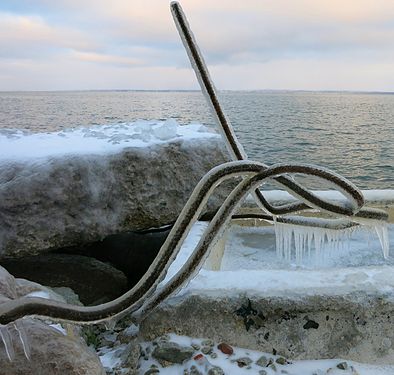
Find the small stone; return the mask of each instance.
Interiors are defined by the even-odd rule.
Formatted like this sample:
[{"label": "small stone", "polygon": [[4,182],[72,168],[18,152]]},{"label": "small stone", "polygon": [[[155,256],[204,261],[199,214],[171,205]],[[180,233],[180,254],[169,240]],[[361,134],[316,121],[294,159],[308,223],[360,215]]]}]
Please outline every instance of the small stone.
[{"label": "small stone", "polygon": [[172,342],[164,342],[159,343],[155,348],[152,354],[152,357],[158,360],[162,360],[173,363],[181,364],[185,361],[190,359],[195,351],[190,347],[185,347],[181,346],[176,343]]},{"label": "small stone", "polygon": [[160,370],[157,368],[151,368],[147,370],[144,374],[145,375],[151,375],[160,373]]},{"label": "small stone", "polygon": [[199,349],[200,351],[200,345],[196,344],[197,343],[192,343],[191,346],[192,348],[198,351]]},{"label": "small stone", "polygon": [[209,370],[207,375],[224,375],[224,372],[220,367],[216,366],[210,369]]},{"label": "small stone", "polygon": [[201,348],[201,352],[206,355],[211,354],[213,350],[213,348],[209,346],[204,346]]},{"label": "small stone", "polygon": [[192,365],[190,368],[190,375],[202,375],[202,373],[198,370],[196,366]]},{"label": "small stone", "polygon": [[281,370],[281,373],[284,374],[290,374],[285,370]]},{"label": "small stone", "polygon": [[267,372],[264,370],[260,370],[259,373],[259,375],[267,375]]},{"label": "small stone", "polygon": [[267,367],[269,363],[269,362],[266,356],[262,356],[256,361],[256,365],[260,366],[261,367]]},{"label": "small stone", "polygon": [[275,372],[277,371],[277,369],[275,365],[275,363],[274,365],[273,363],[268,366],[270,368]]},{"label": "small stone", "polygon": [[342,363],[338,363],[336,367],[339,369],[343,370],[347,370],[349,366],[348,366],[347,362],[340,362]]},{"label": "small stone", "polygon": [[228,355],[232,355],[234,351],[232,347],[229,345],[225,343],[220,343],[217,347],[221,352]]},{"label": "small stone", "polygon": [[212,340],[208,339],[207,340],[203,340],[201,343],[202,346],[208,346],[212,347],[214,346],[214,342]]},{"label": "small stone", "polygon": [[245,367],[249,365],[253,362],[249,357],[243,357],[241,358],[237,359],[236,358],[235,363],[236,361],[239,367]]},{"label": "small stone", "polygon": [[217,353],[214,352],[210,354],[210,356],[212,359],[216,359],[218,357]]},{"label": "small stone", "polygon": [[276,359],[276,363],[282,365],[283,365],[287,364],[287,360],[283,357],[280,357]]}]

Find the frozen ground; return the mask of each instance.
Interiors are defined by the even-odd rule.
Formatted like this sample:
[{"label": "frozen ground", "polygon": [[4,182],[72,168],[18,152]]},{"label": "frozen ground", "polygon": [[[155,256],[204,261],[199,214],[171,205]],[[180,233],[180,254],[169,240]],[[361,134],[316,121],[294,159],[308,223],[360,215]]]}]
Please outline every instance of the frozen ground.
[{"label": "frozen ground", "polygon": [[[159,362],[148,355],[148,360],[141,359],[140,362],[141,367],[140,374],[144,374],[150,367],[153,364],[160,368],[160,374],[167,375],[184,374],[184,370],[190,370],[190,367],[195,365],[202,375],[207,374],[211,366],[219,366],[225,373],[230,375],[257,374],[262,370],[266,371],[267,375],[279,374],[298,375],[322,375],[326,374],[335,375],[392,375],[394,372],[394,366],[375,366],[363,364],[351,361],[344,361],[340,359],[320,360],[309,361],[305,360],[291,361],[287,364],[281,365],[276,362],[279,357],[271,354],[235,347],[232,355],[223,354],[217,347],[218,342],[213,344],[213,351],[218,357],[212,358],[211,354],[204,356],[203,360],[193,359],[201,353],[198,349],[193,358],[181,365],[175,365],[162,368]],[[197,345],[201,347],[202,339],[198,339],[172,334],[169,337],[169,341],[178,343],[183,346]],[[260,366],[255,363],[263,356],[268,359],[272,359],[276,368],[276,372],[273,368]],[[237,360],[241,358],[249,358],[253,361],[249,366],[239,367]],[[152,343],[144,343],[143,346],[145,352],[152,350]],[[347,371],[336,367],[341,363],[346,363],[348,367]]]},{"label": "frozen ground", "polygon": [[[339,295],[358,290],[380,294],[394,293],[393,251],[394,237],[394,224],[388,227],[391,246],[391,255],[386,261],[383,257],[381,249],[376,235],[361,231],[353,234],[349,247],[344,247],[343,252],[334,255],[323,264],[316,266],[313,262],[307,266],[298,266],[277,259],[275,249],[274,229],[270,227],[262,227],[252,228],[232,226],[228,234],[226,246],[220,271],[212,271],[203,268],[193,280],[178,293],[179,297],[188,293],[196,294],[202,293],[221,296],[243,293],[246,289],[250,295],[256,294],[261,296],[300,295]],[[171,266],[166,278],[163,283],[167,282],[180,268],[192,252],[207,224],[203,222],[197,222],[192,229],[175,261]]]}]

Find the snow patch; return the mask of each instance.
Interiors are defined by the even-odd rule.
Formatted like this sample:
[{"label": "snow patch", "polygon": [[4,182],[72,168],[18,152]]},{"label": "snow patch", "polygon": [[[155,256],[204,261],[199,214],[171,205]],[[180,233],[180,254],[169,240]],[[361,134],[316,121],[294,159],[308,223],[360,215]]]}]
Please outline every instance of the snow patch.
[{"label": "snow patch", "polygon": [[126,147],[145,147],[157,144],[162,144],[171,140],[221,137],[211,129],[201,124],[192,124],[181,126],[173,118],[163,121],[151,121],[141,120],[134,122],[67,129],[59,132],[39,133],[28,133],[20,130],[0,129],[0,161],[21,160],[75,154],[101,154],[118,152]]}]

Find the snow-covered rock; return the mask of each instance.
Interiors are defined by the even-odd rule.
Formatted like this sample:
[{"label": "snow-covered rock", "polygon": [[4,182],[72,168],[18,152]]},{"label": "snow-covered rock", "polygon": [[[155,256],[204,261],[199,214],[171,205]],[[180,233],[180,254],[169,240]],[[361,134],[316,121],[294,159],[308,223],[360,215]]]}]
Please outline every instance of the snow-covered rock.
[{"label": "snow-covered rock", "polygon": [[97,240],[111,234],[163,225],[175,221],[193,189],[202,176],[213,167],[227,160],[224,144],[219,135],[199,124],[180,126],[173,120],[152,122],[140,121],[135,123],[83,128],[53,133],[28,134],[17,131],[0,132],[0,257],[32,255],[54,248],[81,244]]},{"label": "snow-covered rock", "polygon": [[[34,374],[51,375],[56,374],[73,375],[77,374],[92,375],[104,375],[105,372],[95,352],[91,351],[74,329],[68,336],[60,325],[52,326],[31,318],[25,318],[4,326],[0,325],[0,375]],[[56,300],[64,302],[64,299],[48,289],[38,284],[22,279],[16,279],[2,267],[0,267],[0,303],[12,299],[31,296]]]}]

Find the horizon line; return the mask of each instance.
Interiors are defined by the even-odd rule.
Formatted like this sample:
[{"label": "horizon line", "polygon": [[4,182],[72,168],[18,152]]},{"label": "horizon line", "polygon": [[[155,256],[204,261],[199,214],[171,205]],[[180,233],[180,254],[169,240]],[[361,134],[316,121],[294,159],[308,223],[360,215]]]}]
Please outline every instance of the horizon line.
[{"label": "horizon line", "polygon": [[[70,92],[201,92],[201,89],[60,89],[58,90],[0,90],[0,93],[31,93]],[[223,90],[218,89],[219,92],[276,92],[281,93],[291,92],[298,93],[296,92],[317,93],[344,93],[367,94],[394,94],[394,91],[366,90],[347,90],[325,89],[221,89]]]}]

